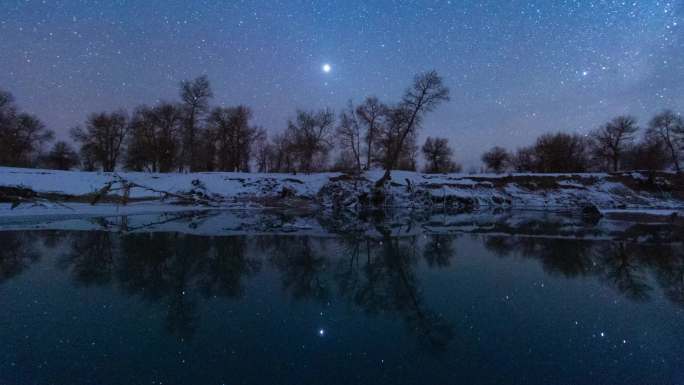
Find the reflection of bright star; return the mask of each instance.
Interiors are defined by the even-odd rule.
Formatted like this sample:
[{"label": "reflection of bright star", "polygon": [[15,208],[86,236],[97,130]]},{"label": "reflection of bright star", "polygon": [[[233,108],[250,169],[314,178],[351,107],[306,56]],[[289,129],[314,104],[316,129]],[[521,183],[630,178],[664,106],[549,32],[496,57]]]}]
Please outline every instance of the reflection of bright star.
[{"label": "reflection of bright star", "polygon": [[320,337],[321,336],[324,336],[325,334],[325,330],[323,329],[319,329],[318,333]]},{"label": "reflection of bright star", "polygon": [[331,70],[332,68],[330,64],[326,63],[322,65],[322,68],[323,72],[327,73],[331,72]]}]

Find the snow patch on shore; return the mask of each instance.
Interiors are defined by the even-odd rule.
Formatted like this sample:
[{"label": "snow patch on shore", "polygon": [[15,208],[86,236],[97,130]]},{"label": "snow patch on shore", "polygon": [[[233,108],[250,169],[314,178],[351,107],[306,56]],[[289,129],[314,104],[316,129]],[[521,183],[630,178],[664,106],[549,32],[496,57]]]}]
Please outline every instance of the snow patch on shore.
[{"label": "snow patch on shore", "polygon": [[[684,208],[679,181],[673,174],[661,173],[650,183],[645,175],[637,172],[618,174],[591,173],[587,174],[426,174],[404,171],[392,171],[392,179],[381,189],[382,201],[376,203],[378,190],[373,186],[384,172],[377,170],[368,172],[360,176],[352,176],[339,173],[289,174],[236,173],[224,172],[184,173],[90,172],[45,170],[0,167],[0,188],[25,188],[40,194],[55,194],[65,198],[61,202],[42,201],[38,203],[22,203],[12,209],[11,200],[0,203],[0,216],[45,215],[77,213],[97,215],[173,211],[201,207],[199,201],[175,199],[173,194],[191,197],[197,196],[211,198],[212,208],[252,208],[285,207],[303,203],[315,209],[359,211],[375,207],[430,210],[441,209],[471,210],[496,207],[512,209],[563,210],[594,206],[601,210],[667,210],[671,213]],[[130,201],[125,205],[118,204],[115,198],[92,206],[86,198],[95,194],[108,184],[120,185],[122,180],[136,185],[129,190]],[[108,194],[115,197],[124,195],[122,189],[114,189]]]}]

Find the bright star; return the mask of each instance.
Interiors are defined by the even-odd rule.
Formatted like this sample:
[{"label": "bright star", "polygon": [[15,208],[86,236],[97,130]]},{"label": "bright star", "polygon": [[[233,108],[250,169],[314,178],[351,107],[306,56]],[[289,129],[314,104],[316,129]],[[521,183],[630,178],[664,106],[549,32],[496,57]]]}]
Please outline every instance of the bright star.
[{"label": "bright star", "polygon": [[327,73],[331,72],[332,68],[330,64],[326,63],[325,62],[322,67],[323,72]]},{"label": "bright star", "polygon": [[318,333],[320,337],[321,336],[324,336],[325,334],[325,330],[323,329],[319,329]]}]

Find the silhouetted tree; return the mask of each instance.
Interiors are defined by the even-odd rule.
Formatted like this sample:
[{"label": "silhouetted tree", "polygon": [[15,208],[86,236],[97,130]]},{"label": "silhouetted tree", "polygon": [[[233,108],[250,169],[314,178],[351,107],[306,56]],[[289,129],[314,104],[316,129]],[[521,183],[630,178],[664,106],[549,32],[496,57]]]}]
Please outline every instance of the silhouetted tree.
[{"label": "silhouetted tree", "polygon": [[619,116],[610,121],[591,133],[593,152],[596,157],[610,164],[613,172],[619,171],[621,161],[625,153],[634,140],[634,135],[639,129],[636,123],[636,119],[630,116]]},{"label": "silhouetted tree", "polygon": [[422,147],[422,152],[426,161],[425,172],[430,173],[443,173],[454,172],[459,169],[459,168],[452,159],[453,151],[449,146],[446,138],[435,137],[437,138],[428,137]]},{"label": "silhouetted tree", "polygon": [[398,160],[393,158],[395,149],[403,132],[402,127],[406,120],[405,110],[396,109],[386,109],[386,114],[384,120],[384,124],[378,127],[378,136],[375,141],[375,145],[374,161],[385,170],[390,169],[406,170],[415,171],[416,167],[416,154],[417,150],[416,139],[416,132],[409,133],[404,139],[401,149],[398,152]]},{"label": "silhouetted tree", "polygon": [[341,152],[341,159],[349,158],[348,165],[348,170],[360,173],[362,168],[361,159],[361,129],[360,120],[354,107],[350,100],[348,106],[340,115],[339,124],[336,130],[337,137]]},{"label": "silhouetted tree", "polygon": [[270,172],[274,171],[274,145],[270,142],[266,130],[261,129],[257,135],[254,144],[254,155],[258,173],[259,172]]},{"label": "silhouetted tree", "polygon": [[60,170],[69,170],[78,165],[79,161],[78,155],[71,145],[63,141],[59,141],[55,143],[45,159],[48,167]]},{"label": "silhouetted tree", "polygon": [[666,110],[656,115],[650,122],[647,135],[658,138],[663,144],[668,152],[676,172],[680,172],[681,170],[679,162],[684,141],[684,121],[681,116],[670,110]]},{"label": "silhouetted tree", "polygon": [[258,135],[261,131],[248,123],[252,116],[252,112],[248,107],[240,105],[240,106],[227,108],[223,107],[217,107],[213,109],[208,119],[209,126],[216,144],[217,164],[218,170],[225,171],[249,171],[251,152],[254,142]]},{"label": "silhouetted tree", "polygon": [[495,146],[488,151],[483,154],[481,158],[482,162],[486,165],[487,170],[492,171],[498,174],[499,173],[504,172],[511,159],[511,157],[507,151],[503,147]]},{"label": "silhouetted tree", "polygon": [[589,163],[587,151],[588,147],[586,138],[576,134],[559,133],[552,134],[545,134],[538,138],[534,146],[535,164],[536,172],[583,172],[587,170]]},{"label": "silhouetted tree", "polygon": [[332,134],[334,122],[334,114],[331,110],[325,109],[318,112],[298,110],[294,121],[289,120],[286,134],[288,143],[288,150],[292,153],[298,164],[297,169],[306,173],[322,169],[326,161],[328,153],[332,146]]},{"label": "silhouetted tree", "polygon": [[358,120],[365,129],[366,161],[365,168],[366,170],[370,169],[374,161],[374,151],[376,147],[376,141],[382,130],[382,126],[387,113],[387,106],[380,102],[377,97],[372,96],[365,99],[363,103],[356,108],[356,113],[358,117]]},{"label": "silhouetted tree", "polygon": [[115,170],[123,150],[124,143],[130,128],[127,115],[124,111],[117,111],[110,113],[105,112],[92,114],[87,120],[85,125],[85,129],[78,127],[72,129],[71,135],[74,140],[81,145],[82,158],[92,160],[94,167],[101,167],[103,171],[110,172]]},{"label": "silhouetted tree", "polygon": [[294,155],[289,151],[290,145],[290,141],[286,132],[274,135],[272,143],[273,147],[272,156],[272,163],[273,167],[272,171],[281,172],[290,172],[294,171]]},{"label": "silhouetted tree", "polygon": [[146,106],[139,107],[136,111],[132,120],[126,159],[127,167],[136,170],[145,170],[153,172],[169,172],[176,168],[179,162],[179,152],[181,145],[181,133],[183,121],[183,111],[179,105],[163,102],[157,106],[151,108]]},{"label": "silhouetted tree", "polygon": [[182,135],[181,166],[185,165],[189,167],[190,171],[194,171],[200,168],[204,168],[200,160],[202,156],[198,154],[202,151],[202,145],[200,137],[201,128],[199,123],[201,118],[209,109],[209,99],[213,97],[213,93],[207,76],[200,76],[191,81],[187,80],[180,83],[180,95],[182,102],[184,113],[184,121],[182,127]]},{"label": "silhouetted tree", "polygon": [[413,84],[405,93],[399,105],[393,108],[391,128],[392,138],[385,164],[385,173],[381,179],[376,182],[376,186],[381,186],[389,179],[392,168],[398,163],[407,138],[416,133],[427,113],[431,111],[441,103],[449,100],[449,89],[444,85],[441,77],[434,70],[415,76]]},{"label": "silhouetted tree", "polygon": [[26,167],[35,166],[42,152],[43,145],[53,139],[54,135],[52,131],[46,129],[44,125],[36,116],[25,113],[20,113],[14,103],[14,98],[10,93],[0,90],[0,165]]},{"label": "silhouetted tree", "polygon": [[646,136],[643,140],[633,146],[625,153],[624,158],[625,168],[633,170],[640,170],[655,171],[664,169],[670,161],[666,148],[658,137]]},{"label": "silhouetted tree", "polygon": [[515,153],[510,160],[513,167],[517,172],[530,172],[536,170],[536,161],[534,151],[534,149],[531,145],[526,147],[518,148]]}]

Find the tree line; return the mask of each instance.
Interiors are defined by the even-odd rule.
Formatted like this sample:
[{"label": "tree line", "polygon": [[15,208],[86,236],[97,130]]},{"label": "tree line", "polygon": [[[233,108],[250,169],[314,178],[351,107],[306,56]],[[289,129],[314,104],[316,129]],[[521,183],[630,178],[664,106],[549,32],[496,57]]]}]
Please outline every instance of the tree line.
[{"label": "tree line", "polygon": [[[442,102],[448,100],[449,91],[436,72],[430,71],[416,76],[398,103],[386,104],[374,97],[367,97],[359,106],[351,103],[337,116],[331,109],[311,110],[298,110],[288,122],[284,130],[269,137],[266,130],[252,123],[253,111],[245,105],[226,107],[209,105],[214,94],[206,75],[180,83],[179,100],[139,106],[130,113],[124,110],[106,111],[91,114],[82,125],[72,128],[69,133],[78,149],[63,141],[57,141],[47,152],[44,147],[54,139],[54,133],[46,128],[35,116],[19,112],[9,92],[0,92],[0,164],[7,166],[32,167],[113,171],[119,168],[135,171],[161,172],[206,171],[250,171],[254,168],[260,172],[313,172],[331,170],[358,172],[378,166],[388,170],[397,169],[416,170],[418,147],[416,143],[417,133],[426,115]],[[445,138],[429,138],[422,148],[429,171],[454,171],[459,167],[451,160],[453,153]]]},{"label": "tree line", "polygon": [[635,117],[629,116],[619,116],[604,124],[587,135],[572,134],[559,132],[542,134],[532,145],[520,148],[513,152],[498,146],[493,147],[482,155],[481,159],[488,171],[499,173],[507,171],[547,173],[558,172],[617,171],[632,170],[661,170],[672,168],[677,172],[681,172],[681,161],[684,150],[684,120],[681,115],[669,110],[664,110],[656,115],[649,121],[644,129],[640,128]]},{"label": "tree line", "polygon": [[[435,70],[416,75],[398,102],[386,103],[373,96],[366,97],[360,104],[349,103],[337,114],[330,109],[297,110],[282,131],[269,135],[266,130],[253,124],[253,111],[247,106],[212,106],[213,92],[208,78],[204,76],[180,82],[178,100],[138,106],[130,112],[123,110],[97,112],[88,116],[84,123],[69,130],[75,147],[64,141],[54,142],[54,135],[36,116],[20,111],[11,94],[0,90],[0,165],[10,166],[113,171],[117,169],[154,172],[238,171],[279,172],[298,172],[341,171],[357,173],[376,167],[387,171],[378,185],[389,179],[389,170],[417,170],[419,152],[423,155],[424,173],[458,172],[462,167],[454,161],[454,153],[446,138],[428,137],[421,147],[417,142],[418,133],[427,115],[442,103],[449,100],[449,90]],[[532,145],[512,151],[497,146],[483,154],[481,159],[488,171],[555,172],[613,171],[636,169],[659,170],[671,167],[680,172],[680,160],[684,147],[684,123],[680,115],[666,109],[651,119],[640,138],[636,119],[630,116],[619,116],[587,135],[564,133],[548,133],[541,136]]]}]

